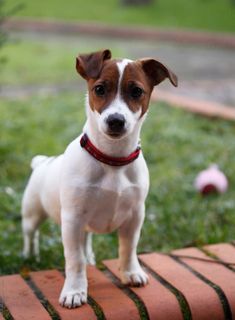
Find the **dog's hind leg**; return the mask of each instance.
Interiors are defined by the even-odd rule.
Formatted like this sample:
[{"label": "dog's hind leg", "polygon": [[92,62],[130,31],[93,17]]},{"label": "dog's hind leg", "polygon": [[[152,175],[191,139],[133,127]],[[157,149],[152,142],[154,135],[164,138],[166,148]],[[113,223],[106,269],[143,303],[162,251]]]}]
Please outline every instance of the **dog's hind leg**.
[{"label": "dog's hind leg", "polygon": [[40,234],[39,229],[37,229],[34,234],[33,241],[33,255],[37,258],[35,259],[40,260],[40,253],[39,240]]},{"label": "dog's hind leg", "polygon": [[93,251],[92,244],[92,234],[91,232],[87,232],[85,236],[84,246],[84,250],[86,257],[87,264],[94,265],[96,264],[95,257],[95,255]]},{"label": "dog's hind leg", "polygon": [[39,259],[39,232],[38,228],[39,226],[46,217],[44,211],[36,206],[32,207],[31,205],[29,206],[25,204],[24,204],[22,208],[22,228],[24,241],[23,252],[23,256],[28,259],[31,255],[35,256],[38,261]]}]

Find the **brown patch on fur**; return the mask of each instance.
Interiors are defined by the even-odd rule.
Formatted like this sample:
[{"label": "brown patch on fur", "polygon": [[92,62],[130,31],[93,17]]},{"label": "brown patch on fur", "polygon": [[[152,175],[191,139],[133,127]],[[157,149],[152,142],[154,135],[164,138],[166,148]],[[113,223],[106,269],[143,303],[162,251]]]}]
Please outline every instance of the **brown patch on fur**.
[{"label": "brown patch on fur", "polygon": [[[138,60],[127,65],[124,71],[121,87],[121,94],[123,98],[129,107],[133,112],[137,112],[141,107],[141,117],[145,114],[148,109],[150,99],[153,88],[167,78],[169,78],[170,82],[176,87],[178,81],[176,75],[169,69],[161,63],[153,59],[145,59],[143,60]],[[140,87],[143,91],[142,95],[136,98],[132,97],[131,92],[134,87]]]},{"label": "brown patch on fur", "polygon": [[[90,106],[93,111],[95,110],[100,113],[107,107],[108,107],[115,98],[118,92],[119,77],[120,77],[117,65],[118,60],[111,60],[111,51],[107,49],[89,54],[78,55],[76,62],[76,68],[78,72],[83,78],[87,80],[88,85],[89,101]],[[125,67],[122,77],[120,92],[122,97],[132,111],[136,112],[141,108],[141,116],[146,113],[148,107],[151,94],[154,86],[158,84],[167,78],[169,78],[170,82],[175,86],[177,86],[177,79],[176,75],[160,62],[153,59],[144,59],[131,62]],[[95,90],[97,86],[101,86],[103,93],[101,94]],[[138,90],[142,92],[139,96]],[[137,88],[137,94],[134,93]]]},{"label": "brown patch on fur", "polygon": [[169,79],[172,84],[172,86],[173,84],[176,88],[178,84],[178,81],[177,77],[170,69],[160,62],[156,60],[152,59],[142,59],[144,60],[140,60],[143,69],[153,86],[155,86],[159,84],[167,78]]},{"label": "brown patch on fur", "polygon": [[[136,61],[128,64],[125,68],[122,80],[121,87],[121,94],[124,100],[133,112],[137,112],[141,107],[142,113],[141,111],[141,116],[147,111],[151,94],[153,89],[153,85],[150,82],[148,78],[143,70],[142,65],[140,61]],[[142,95],[138,98],[133,98],[131,93],[134,87],[140,87],[143,91]]]},{"label": "brown patch on fur", "polygon": [[84,79],[88,80],[92,77],[94,79],[98,77],[100,73],[103,66],[104,61],[112,59],[111,58],[111,51],[107,49],[102,51],[94,52],[89,54],[85,54],[79,55],[76,59],[76,67],[77,71]]},{"label": "brown patch on fur", "polygon": [[[115,60],[108,60],[104,62],[103,66],[98,78],[96,79],[88,79],[87,83],[88,83],[89,102],[92,110],[94,111],[95,110],[100,113],[108,106],[109,106],[116,96],[117,95],[119,79],[119,73],[117,65]],[[95,87],[98,85],[103,85],[105,89],[105,94],[102,96],[98,96],[95,92]]]}]

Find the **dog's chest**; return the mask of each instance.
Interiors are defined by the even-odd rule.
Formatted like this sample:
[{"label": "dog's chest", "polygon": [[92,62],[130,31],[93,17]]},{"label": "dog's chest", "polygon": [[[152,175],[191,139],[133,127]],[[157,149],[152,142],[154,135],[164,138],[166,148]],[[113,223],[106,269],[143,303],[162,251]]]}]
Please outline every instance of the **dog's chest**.
[{"label": "dog's chest", "polygon": [[143,191],[141,185],[137,183],[133,177],[122,174],[118,174],[114,171],[106,175],[101,176],[97,181],[89,184],[85,189],[82,197],[85,201],[84,206],[85,210],[90,218],[86,228],[91,231],[101,233],[110,232],[116,229],[132,214],[141,198],[143,199]]}]

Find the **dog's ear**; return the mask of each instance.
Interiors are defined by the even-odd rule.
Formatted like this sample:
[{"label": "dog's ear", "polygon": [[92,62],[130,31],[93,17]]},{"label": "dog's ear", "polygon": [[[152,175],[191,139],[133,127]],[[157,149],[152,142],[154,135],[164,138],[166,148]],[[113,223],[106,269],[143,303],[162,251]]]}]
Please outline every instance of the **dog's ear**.
[{"label": "dog's ear", "polygon": [[76,58],[76,67],[77,71],[83,78],[87,80],[91,78],[96,79],[99,75],[101,71],[103,64],[105,60],[111,59],[111,51],[107,49],[105,50],[96,52],[88,54],[84,54],[80,55]]},{"label": "dog's ear", "polygon": [[176,87],[178,86],[178,80],[176,75],[168,68],[164,65],[158,61],[153,59],[142,59],[144,60],[140,60],[142,67],[152,86],[156,86],[167,78],[169,79],[172,84]]}]

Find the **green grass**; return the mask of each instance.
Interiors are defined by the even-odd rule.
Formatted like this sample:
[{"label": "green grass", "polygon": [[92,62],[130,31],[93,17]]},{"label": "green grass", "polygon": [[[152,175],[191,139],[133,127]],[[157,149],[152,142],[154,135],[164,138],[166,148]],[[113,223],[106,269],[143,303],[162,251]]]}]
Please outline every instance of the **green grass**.
[{"label": "green grass", "polygon": [[[37,40],[39,41],[22,39],[22,40],[16,42],[12,42],[3,48],[0,55],[7,57],[8,63],[2,67],[1,74],[2,77],[1,84],[15,85],[34,84],[40,83],[41,84],[48,84],[56,81],[59,82],[63,82],[76,79],[75,66],[76,48],[76,44],[72,45],[70,42],[65,48],[57,41],[45,41]],[[69,50],[70,55],[66,54]]]},{"label": "green grass", "polygon": [[[144,153],[150,170],[151,186],[146,205],[147,213],[139,247],[140,252],[156,250],[168,250],[184,246],[233,240],[234,235],[235,214],[234,216],[235,201],[233,192],[235,185],[235,168],[233,164],[235,148],[235,128],[233,123],[220,120],[211,120],[175,109],[163,104],[153,104],[143,130],[142,139]],[[0,273],[27,272],[27,269],[63,268],[64,262],[59,227],[48,221],[42,227],[41,252],[41,262],[30,261],[24,262],[21,257],[22,241],[20,211],[20,204],[23,191],[30,173],[30,163],[32,156],[39,153],[51,155],[63,152],[68,143],[80,132],[85,119],[84,104],[84,94],[79,91],[72,93],[63,92],[53,95],[40,94],[20,99],[0,99],[0,241],[1,245],[0,256]],[[47,38],[42,39],[22,38],[19,43],[13,43],[4,48],[3,54],[7,56],[9,62],[1,67],[1,84],[20,85],[54,83],[73,81],[77,78],[74,68],[74,59],[77,53],[77,43],[60,38],[55,39]],[[203,198],[194,191],[193,182],[197,173],[212,162],[217,162],[229,178],[230,184],[229,190],[225,195]],[[117,256],[117,239],[115,234],[95,236],[95,249],[98,261]],[[89,43],[79,38],[80,51],[93,51],[94,42]],[[123,55],[125,48],[119,48],[117,44],[113,43],[114,56]]]},{"label": "green grass", "polygon": [[19,3],[24,3],[24,9],[16,13],[20,17],[51,18],[56,19],[74,21],[89,21],[113,24],[126,24],[154,26],[159,27],[182,28],[201,29],[215,31],[222,31],[235,32],[235,6],[231,0],[180,0],[176,1],[168,0],[155,0],[151,6],[141,7],[123,7],[120,0],[104,0],[96,2],[89,0],[84,1],[80,0],[70,0],[69,2],[54,0],[45,1],[27,0],[7,0],[7,8]]},{"label": "green grass", "polygon": [[0,56],[5,57],[7,61],[6,65],[1,65],[0,72],[1,79],[0,81],[0,85],[16,85],[39,84],[43,85],[55,83],[76,82],[79,78],[75,69],[75,61],[79,49],[79,53],[93,51],[103,47],[112,47],[112,52],[114,56],[125,56],[125,48],[120,48],[118,44],[109,40],[105,44],[104,40],[97,40],[93,39],[89,41],[85,38],[81,36],[77,37],[39,37],[19,35],[12,35],[11,39],[7,45],[3,47],[0,52]]},{"label": "green grass", "polygon": [[[147,213],[138,250],[144,252],[155,250],[167,251],[174,248],[191,245],[199,245],[223,241],[233,240],[235,219],[234,212],[235,203],[233,191],[235,186],[235,169],[233,162],[235,147],[235,142],[234,138],[235,130],[233,123],[220,120],[208,120],[183,111],[171,108],[164,104],[153,104],[144,127],[142,137],[143,150],[150,170],[151,184],[150,192],[147,201]],[[41,252],[41,262],[30,261],[26,263],[21,259],[22,238],[20,224],[20,204],[22,193],[30,172],[29,164],[32,156],[38,153],[53,155],[62,152],[66,146],[81,130],[84,118],[83,96],[73,93],[47,97],[33,97],[22,100],[2,100],[0,104],[1,117],[0,122],[0,179],[1,183],[0,192],[0,241],[1,245],[0,260],[0,273],[23,272],[28,268],[35,269],[56,267],[63,268],[64,263],[59,228],[51,222],[46,222],[42,227]],[[194,191],[193,182],[197,173],[213,162],[217,162],[230,179],[230,189],[225,195],[203,198]],[[111,258],[117,256],[117,239],[115,234],[95,236],[95,249],[99,263],[103,259]]]}]

